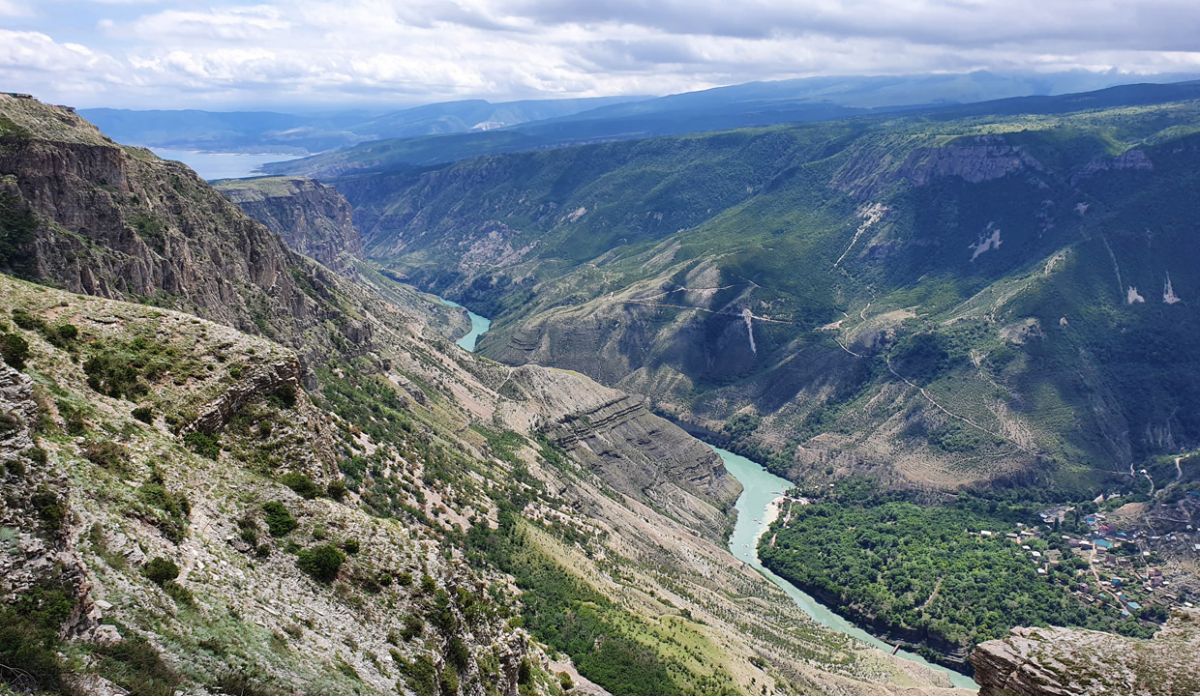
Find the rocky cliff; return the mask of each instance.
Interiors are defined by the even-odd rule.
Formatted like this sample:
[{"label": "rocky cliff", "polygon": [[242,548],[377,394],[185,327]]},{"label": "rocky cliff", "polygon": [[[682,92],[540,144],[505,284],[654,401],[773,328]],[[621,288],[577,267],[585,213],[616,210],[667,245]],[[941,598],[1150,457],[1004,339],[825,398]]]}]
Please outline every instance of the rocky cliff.
[{"label": "rocky cliff", "polygon": [[250,216],[278,235],[293,250],[340,272],[348,270],[362,251],[362,242],[353,223],[350,205],[335,189],[310,179],[295,177],[263,177],[257,178],[214,182],[213,186]]},{"label": "rocky cliff", "polygon": [[[179,166],[110,143],[68,111],[23,100],[1,101],[5,267],[44,283],[145,302],[137,304],[77,295],[0,276],[0,337],[11,372],[3,373],[5,493],[13,501],[0,528],[5,579],[0,661],[7,686],[63,691],[548,693],[605,686],[635,692],[670,690],[687,693],[944,690],[944,678],[825,630],[728,553],[719,534],[737,487],[706,449],[641,405],[578,374],[530,366],[514,370],[458,349],[423,313],[399,301],[418,294],[387,279],[344,278],[286,249],[281,241]],[[579,617],[578,634],[562,635],[562,617]],[[140,225],[139,210],[163,225]]]},{"label": "rocky cliff", "polygon": [[1136,640],[1093,631],[1058,628],[1016,628],[1008,638],[984,642],[976,647],[970,657],[982,695],[1172,694],[1194,694],[1200,691],[1200,653],[1196,651],[1200,636],[1200,610],[1181,610],[1176,613],[1152,640]]}]

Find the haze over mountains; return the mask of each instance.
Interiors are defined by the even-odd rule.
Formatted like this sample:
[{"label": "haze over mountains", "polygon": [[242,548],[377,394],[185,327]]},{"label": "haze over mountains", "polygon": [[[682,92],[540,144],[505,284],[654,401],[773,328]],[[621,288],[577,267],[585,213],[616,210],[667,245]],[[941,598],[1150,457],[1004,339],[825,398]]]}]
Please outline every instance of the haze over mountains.
[{"label": "haze over mountains", "polygon": [[[530,147],[554,140],[631,137],[847,116],[870,110],[939,103],[962,103],[1017,96],[1087,91],[1128,81],[1120,76],[1081,72],[1053,73],[993,73],[983,72],[938,75],[816,78],[750,83],[661,97],[621,97],[529,100],[497,103],[475,100],[431,104],[392,111],[368,110],[311,113],[174,111],[89,108],[80,112],[117,140],[145,146],[230,152],[251,151],[314,153],[363,142],[498,130],[531,124],[519,130],[526,139],[511,147]],[[1163,75],[1153,78],[1160,83],[1178,80],[1184,76]],[[485,135],[474,140],[487,144],[496,139]]]},{"label": "haze over mountains", "polygon": [[[970,73],[757,82],[654,98],[447,102],[399,110],[322,113],[74,110],[0,94],[0,644],[0,691],[41,692],[712,694],[953,692],[970,672],[985,693],[1195,692],[1200,593],[1200,314],[1200,237],[1200,81],[1130,81],[1112,73]],[[311,155],[268,167],[272,175],[212,183],[140,146]],[[703,439],[751,459],[796,487],[760,511],[737,510],[741,484]],[[785,580],[885,642],[885,651],[818,623],[785,593]],[[782,579],[770,580],[728,550],[730,530],[749,515],[762,530],[752,554]],[[473,354],[453,344],[469,328],[465,312],[453,300],[493,320]],[[917,652],[941,667],[909,661],[891,646]]]}]

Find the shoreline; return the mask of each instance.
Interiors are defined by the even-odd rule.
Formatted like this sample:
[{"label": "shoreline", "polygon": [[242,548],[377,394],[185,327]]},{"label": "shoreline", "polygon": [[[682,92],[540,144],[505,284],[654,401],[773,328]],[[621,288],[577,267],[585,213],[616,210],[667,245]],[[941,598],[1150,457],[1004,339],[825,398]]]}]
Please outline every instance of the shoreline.
[{"label": "shoreline", "polygon": [[764,512],[763,521],[754,539],[754,552],[757,558],[757,549],[761,539],[769,529],[772,524],[778,519],[782,511],[783,504],[787,499],[786,495],[780,495],[775,498],[765,507]]}]

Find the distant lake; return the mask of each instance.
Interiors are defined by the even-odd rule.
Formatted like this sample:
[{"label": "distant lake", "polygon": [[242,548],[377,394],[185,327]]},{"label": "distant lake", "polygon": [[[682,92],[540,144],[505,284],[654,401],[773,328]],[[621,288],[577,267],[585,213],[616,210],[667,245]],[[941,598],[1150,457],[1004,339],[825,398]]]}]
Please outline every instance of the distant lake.
[{"label": "distant lake", "polygon": [[288,153],[229,153],[159,148],[149,148],[161,158],[180,161],[192,168],[203,178],[207,180],[230,178],[243,178],[262,174],[258,170],[264,163],[295,159],[302,156]]}]

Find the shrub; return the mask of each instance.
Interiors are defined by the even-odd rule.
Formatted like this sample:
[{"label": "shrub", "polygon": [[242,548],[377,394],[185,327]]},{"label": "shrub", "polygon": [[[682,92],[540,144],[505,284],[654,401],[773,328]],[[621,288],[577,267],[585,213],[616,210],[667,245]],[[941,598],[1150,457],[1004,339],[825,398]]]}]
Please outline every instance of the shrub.
[{"label": "shrub", "polygon": [[125,356],[116,353],[106,352],[93,355],[83,365],[89,387],[102,394],[116,398],[132,398],[141,396],[147,392],[148,388],[142,381],[137,367]]},{"label": "shrub", "polygon": [[100,674],[124,688],[131,694],[173,694],[179,682],[179,677],[163,660],[156,649],[145,638],[134,636],[110,645],[99,645],[95,647],[95,654],[100,657]]},{"label": "shrub", "polygon": [[360,544],[358,540],[354,538],[349,538],[343,541],[342,546],[343,550],[348,554],[353,555],[357,554],[360,550]]},{"label": "shrub", "polygon": [[153,412],[151,407],[147,406],[140,406],[135,408],[131,411],[131,415],[136,419],[142,422],[149,424],[153,423]]},{"label": "shrub", "polygon": [[319,581],[329,583],[336,579],[338,573],[346,557],[338,548],[330,544],[324,544],[304,549],[300,551],[297,558],[297,564],[300,569]]},{"label": "shrub", "polygon": [[194,605],[194,598],[191,592],[185,587],[176,581],[172,580],[168,580],[163,584],[163,588],[166,593],[180,605],[186,606],[190,607]]},{"label": "shrub", "polygon": [[177,543],[183,539],[186,534],[190,512],[190,503],[185,494],[168,491],[157,472],[151,479],[140,487],[138,492],[140,501],[147,507],[143,512],[150,522],[156,526],[170,540]]},{"label": "shrub", "polygon": [[31,502],[40,517],[50,530],[56,532],[60,530],[67,517],[67,509],[64,503],[57,494],[47,488],[42,487],[32,497]]},{"label": "shrub", "polygon": [[288,472],[280,477],[280,481],[299,495],[306,499],[313,499],[321,494],[321,489],[313,480],[303,473],[297,472]]},{"label": "shrub", "polygon": [[0,334],[0,355],[8,365],[15,369],[19,370],[23,369],[30,354],[28,343],[21,336],[11,333]]},{"label": "shrub", "polygon": [[69,616],[73,607],[72,597],[67,588],[47,586],[30,588],[20,595],[12,606],[0,608],[0,691],[21,693],[38,692],[63,694],[66,687],[62,678],[63,667],[57,651],[61,626]]},{"label": "shrub", "polygon": [[344,498],[347,490],[345,483],[340,480],[333,480],[327,487],[327,494],[330,499],[341,502]]},{"label": "shrub", "polygon": [[125,448],[119,444],[108,440],[102,441],[91,441],[84,444],[83,455],[91,462],[107,469],[122,469],[127,460],[127,453]]},{"label": "shrub", "polygon": [[268,530],[273,537],[284,537],[299,525],[296,520],[282,503],[277,501],[270,501],[263,505],[263,509]]},{"label": "shrub", "polygon": [[401,666],[401,671],[405,678],[409,690],[418,695],[432,695],[438,693],[437,671],[432,659],[429,655],[423,653],[414,658],[411,662]]},{"label": "shrub", "polygon": [[15,324],[22,329],[29,330],[37,330],[44,327],[44,323],[41,319],[36,317],[23,308],[14,308],[11,313]]},{"label": "shrub", "polygon": [[410,641],[422,634],[424,627],[424,621],[419,616],[410,614],[405,617],[401,632],[401,636],[405,641]]},{"label": "shrub", "polygon": [[161,557],[155,557],[145,564],[143,568],[143,574],[154,583],[160,586],[164,586],[168,581],[172,581],[177,578],[180,572],[179,567],[171,560]]},{"label": "shrub", "polygon": [[214,460],[218,459],[221,449],[219,441],[215,435],[193,430],[184,436],[184,444],[196,453],[200,455]]},{"label": "shrub", "polygon": [[234,695],[264,695],[277,694],[276,689],[271,683],[265,682],[259,677],[246,669],[240,670],[231,670],[220,677],[215,685],[211,686],[209,690],[213,694]]},{"label": "shrub", "polygon": [[0,412],[0,435],[5,435],[19,431],[22,425],[21,421],[15,412]]},{"label": "shrub", "polygon": [[47,328],[43,333],[47,340],[52,344],[60,348],[66,349],[79,337],[79,329],[74,325],[68,323],[64,323],[51,328]]},{"label": "shrub", "polygon": [[450,638],[447,654],[447,657],[452,665],[460,672],[467,670],[470,663],[470,654],[467,646],[459,636],[454,636]]},{"label": "shrub", "polygon": [[275,390],[272,394],[268,396],[268,402],[277,407],[282,408],[289,409],[295,406],[297,399],[297,393],[296,386],[290,383],[286,383]]},{"label": "shrub", "polygon": [[31,461],[38,465],[43,466],[47,464],[48,460],[48,454],[46,450],[39,446],[34,445],[24,453]]}]

